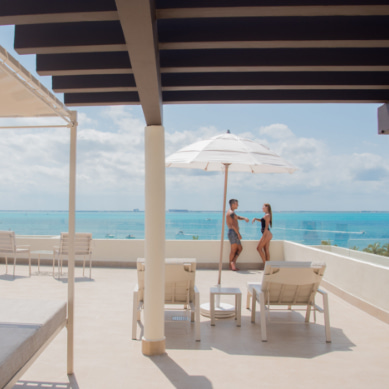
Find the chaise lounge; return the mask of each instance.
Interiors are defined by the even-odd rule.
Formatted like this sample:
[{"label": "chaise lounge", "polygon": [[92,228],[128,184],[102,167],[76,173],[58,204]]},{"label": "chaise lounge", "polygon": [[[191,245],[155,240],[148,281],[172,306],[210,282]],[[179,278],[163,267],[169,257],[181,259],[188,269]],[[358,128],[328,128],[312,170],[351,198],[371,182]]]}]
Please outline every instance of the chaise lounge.
[{"label": "chaise lounge", "polygon": [[[302,306],[306,307],[305,323],[309,322],[310,314],[311,310],[317,311],[324,313],[326,341],[331,342],[328,300],[327,293],[319,289],[319,286],[325,270],[326,265],[307,262],[293,262],[275,261],[273,262],[267,262],[265,266],[262,283],[248,283],[247,300],[247,309],[250,309],[250,298],[251,300],[251,322],[255,323],[255,316],[256,302],[259,302],[260,306],[261,333],[262,341],[267,341],[266,312],[270,310],[270,306],[287,306],[290,311],[293,306]],[[323,297],[323,308],[316,305],[315,300],[316,293],[320,293]]]},{"label": "chaise lounge", "polygon": [[[181,305],[185,310],[189,310],[191,315],[191,322],[195,322],[195,337],[196,341],[200,341],[200,302],[199,292],[195,284],[196,259],[188,258],[190,259],[165,259],[165,294],[164,301],[165,305]],[[137,330],[137,321],[141,319],[141,311],[144,306],[145,275],[146,267],[144,258],[138,258],[137,263],[137,267],[138,283],[135,287],[133,295],[133,311],[132,334],[132,339],[136,340]]]}]

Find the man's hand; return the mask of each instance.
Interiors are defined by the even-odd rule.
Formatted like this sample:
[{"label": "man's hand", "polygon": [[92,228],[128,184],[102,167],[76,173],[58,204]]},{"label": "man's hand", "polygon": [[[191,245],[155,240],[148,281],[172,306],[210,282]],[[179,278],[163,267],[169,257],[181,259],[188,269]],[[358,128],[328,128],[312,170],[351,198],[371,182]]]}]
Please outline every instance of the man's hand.
[{"label": "man's hand", "polygon": [[244,219],[248,224],[249,220],[247,217],[245,218]]}]

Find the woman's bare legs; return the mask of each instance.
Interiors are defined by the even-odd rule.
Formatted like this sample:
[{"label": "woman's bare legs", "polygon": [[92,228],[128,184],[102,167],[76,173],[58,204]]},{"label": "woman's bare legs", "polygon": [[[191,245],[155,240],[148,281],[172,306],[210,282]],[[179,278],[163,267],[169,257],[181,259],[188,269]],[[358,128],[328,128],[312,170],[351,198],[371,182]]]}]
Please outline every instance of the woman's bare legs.
[{"label": "woman's bare legs", "polygon": [[270,242],[273,236],[272,235],[270,231],[266,231],[264,235],[261,238],[258,244],[257,249],[258,252],[261,257],[264,264],[265,264],[265,262],[270,260],[270,253],[269,249],[270,245]]},{"label": "woman's bare legs", "polygon": [[257,247],[257,250],[259,254],[262,259],[263,263],[267,262],[266,261],[266,256],[264,250],[264,246],[260,243],[262,243],[261,240],[263,239],[261,239]]},{"label": "woman's bare legs", "polygon": [[264,248],[265,255],[266,259],[266,261],[270,261],[270,253],[269,249],[270,245],[270,239],[266,244]]}]

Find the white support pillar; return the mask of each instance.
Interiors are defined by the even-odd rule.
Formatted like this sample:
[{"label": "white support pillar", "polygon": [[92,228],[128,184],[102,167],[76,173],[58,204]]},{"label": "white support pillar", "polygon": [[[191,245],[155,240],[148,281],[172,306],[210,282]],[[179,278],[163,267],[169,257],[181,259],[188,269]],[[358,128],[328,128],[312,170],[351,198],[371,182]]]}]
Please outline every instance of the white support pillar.
[{"label": "white support pillar", "polygon": [[145,261],[146,265],[145,278],[144,334],[142,341],[142,352],[146,355],[159,355],[165,353],[164,310],[165,239],[165,167],[164,130],[163,126],[149,126],[145,128]]},{"label": "white support pillar", "polygon": [[76,155],[77,133],[77,111],[71,111],[72,116],[71,118],[73,124],[70,131],[70,150],[69,173],[69,220],[68,224],[69,232],[69,242],[68,265],[68,308],[67,331],[67,373],[70,375],[74,373],[74,288],[74,271],[75,261],[74,248],[75,226],[76,193]]}]

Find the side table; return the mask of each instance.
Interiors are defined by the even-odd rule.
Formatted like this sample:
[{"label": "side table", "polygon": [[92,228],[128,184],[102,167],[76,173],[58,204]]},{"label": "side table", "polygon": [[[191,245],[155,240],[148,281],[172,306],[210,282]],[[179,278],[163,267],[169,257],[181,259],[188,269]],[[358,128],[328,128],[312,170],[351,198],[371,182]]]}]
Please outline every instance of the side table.
[{"label": "side table", "polygon": [[[30,252],[32,253],[30,254],[37,254],[38,256],[38,273],[40,273],[40,256],[43,255],[53,255],[53,250],[35,250]],[[53,277],[54,275],[54,264],[53,266]]]},{"label": "side table", "polygon": [[235,318],[237,321],[237,326],[241,326],[241,306],[242,294],[240,288],[226,287],[217,286],[215,287],[211,287],[210,292],[210,309],[211,325],[214,326],[215,324],[215,295],[235,295]]}]

